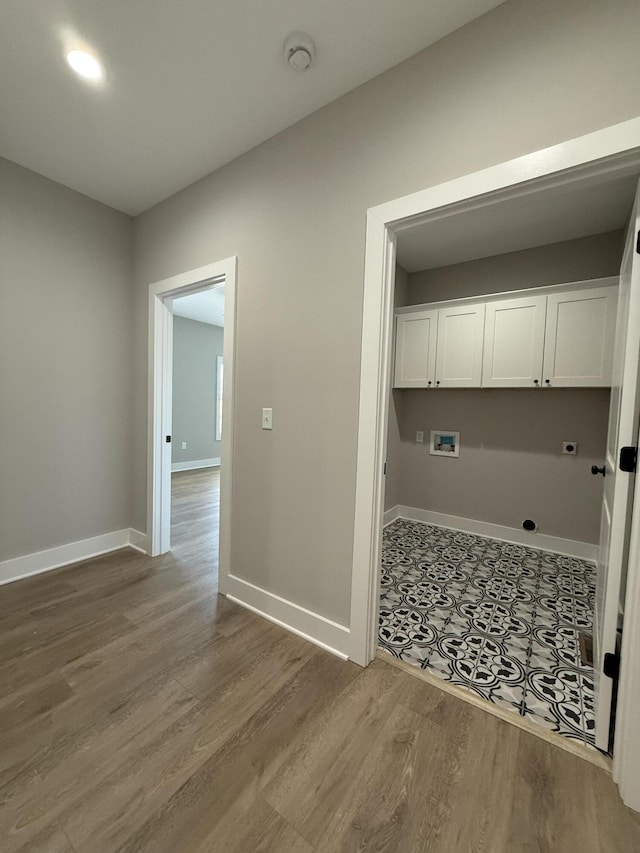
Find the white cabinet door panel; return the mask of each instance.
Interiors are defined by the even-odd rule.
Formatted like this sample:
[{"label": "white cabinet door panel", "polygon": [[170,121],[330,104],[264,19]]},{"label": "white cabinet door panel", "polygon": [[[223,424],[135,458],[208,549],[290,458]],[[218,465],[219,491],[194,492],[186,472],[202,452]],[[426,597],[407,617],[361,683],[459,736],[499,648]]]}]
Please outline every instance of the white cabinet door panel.
[{"label": "white cabinet door panel", "polygon": [[486,309],[482,387],[530,387],[541,384],[545,329],[546,296],[531,296],[520,298],[513,298],[488,303]]},{"label": "white cabinet door panel", "polygon": [[617,297],[617,287],[605,287],[548,296],[543,375],[543,385],[561,387],[610,386]]},{"label": "white cabinet door panel", "polygon": [[395,365],[394,388],[421,388],[433,386],[435,379],[435,363],[438,311],[432,310],[397,315],[396,330]]},{"label": "white cabinet door panel", "polygon": [[443,388],[448,387],[480,387],[482,375],[482,358],[485,308],[485,304],[459,305],[438,309],[438,330],[436,360],[436,386]]}]

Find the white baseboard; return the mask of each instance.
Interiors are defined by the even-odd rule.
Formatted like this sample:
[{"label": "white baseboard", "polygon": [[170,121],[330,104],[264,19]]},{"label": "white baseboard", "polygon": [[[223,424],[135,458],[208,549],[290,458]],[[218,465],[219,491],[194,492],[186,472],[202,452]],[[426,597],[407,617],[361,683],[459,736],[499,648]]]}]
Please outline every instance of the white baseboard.
[{"label": "white baseboard", "polygon": [[0,562],[0,585],[6,584],[77,562],[82,561],[129,546],[143,553],[147,552],[147,536],[139,531],[127,528],[49,549]]},{"label": "white baseboard", "polygon": [[332,621],[233,575],[229,575],[223,582],[224,592],[228,599],[244,607],[344,660],[348,660],[351,637],[349,628]]},{"label": "white baseboard", "polygon": [[129,528],[129,541],[128,543],[130,547],[144,554],[147,554],[149,550],[148,543],[148,538],[146,534],[133,528]]},{"label": "white baseboard", "polygon": [[595,544],[582,542],[475,520],[402,505],[398,505],[385,513],[385,524],[397,518],[423,522],[446,528],[496,539],[503,541],[574,557],[595,562],[597,558],[598,546]]},{"label": "white baseboard", "polygon": [[397,505],[389,509],[384,512],[383,521],[383,526],[385,527],[391,523],[399,517],[399,511],[400,507]]},{"label": "white baseboard", "polygon": [[215,458],[198,460],[182,462],[172,463],[171,468],[171,472],[193,470],[214,467],[219,467],[221,463],[221,458]]}]

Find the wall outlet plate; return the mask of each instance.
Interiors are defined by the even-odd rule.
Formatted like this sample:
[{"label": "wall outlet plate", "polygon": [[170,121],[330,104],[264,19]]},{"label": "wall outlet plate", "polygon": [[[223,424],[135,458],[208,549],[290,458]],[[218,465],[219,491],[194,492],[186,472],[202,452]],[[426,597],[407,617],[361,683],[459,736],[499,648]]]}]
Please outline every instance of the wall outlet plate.
[{"label": "wall outlet plate", "polygon": [[417,431],[416,434],[416,443],[423,443],[424,441],[424,432],[422,431]]},{"label": "wall outlet plate", "polygon": [[574,441],[562,441],[562,454],[569,455],[577,455],[578,451],[578,442]]}]

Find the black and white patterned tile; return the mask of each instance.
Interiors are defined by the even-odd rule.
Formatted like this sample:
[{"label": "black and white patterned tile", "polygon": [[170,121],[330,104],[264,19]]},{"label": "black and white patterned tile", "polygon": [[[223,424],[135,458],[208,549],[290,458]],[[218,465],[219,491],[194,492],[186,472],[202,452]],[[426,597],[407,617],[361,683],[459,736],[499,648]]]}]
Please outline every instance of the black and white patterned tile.
[{"label": "black and white patterned tile", "polygon": [[534,721],[551,730],[591,746],[594,742],[593,669],[581,665],[578,632],[592,630],[596,566],[586,561],[399,518],[384,529],[383,539],[379,644],[387,652]]}]

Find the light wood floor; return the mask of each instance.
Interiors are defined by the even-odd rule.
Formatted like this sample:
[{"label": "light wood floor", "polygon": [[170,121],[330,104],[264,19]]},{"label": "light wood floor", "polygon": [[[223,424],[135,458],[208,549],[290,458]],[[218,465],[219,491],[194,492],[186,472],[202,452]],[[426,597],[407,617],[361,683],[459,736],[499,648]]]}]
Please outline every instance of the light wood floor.
[{"label": "light wood floor", "polygon": [[171,538],[171,546],[174,554],[187,555],[192,552],[195,560],[199,563],[207,559],[217,579],[220,494],[220,468],[209,468],[199,470],[172,473]]},{"label": "light wood floor", "polygon": [[[3,853],[109,853],[115,851],[166,853],[344,851],[534,853],[629,853],[640,850],[640,819],[623,806],[608,773],[377,659],[366,670],[342,661],[217,596],[214,547],[215,472],[182,473],[175,478],[174,553],[154,560],[128,550],[0,588],[0,848]],[[198,490],[207,494],[203,523],[198,522]]]}]

